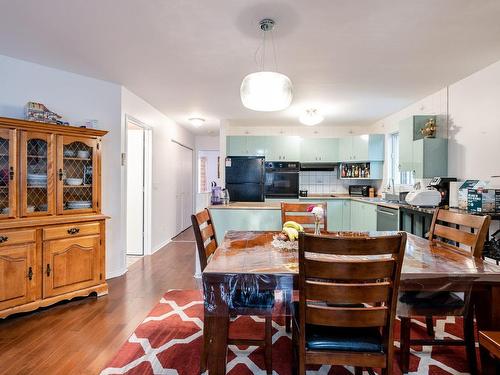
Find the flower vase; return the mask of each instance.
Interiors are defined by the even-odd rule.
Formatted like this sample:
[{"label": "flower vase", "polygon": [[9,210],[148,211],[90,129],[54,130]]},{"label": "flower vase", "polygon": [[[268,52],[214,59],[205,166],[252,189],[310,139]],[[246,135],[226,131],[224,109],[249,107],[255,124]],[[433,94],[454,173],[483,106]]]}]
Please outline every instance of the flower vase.
[{"label": "flower vase", "polygon": [[314,235],[321,235],[320,226],[320,220],[315,220],[314,231]]}]

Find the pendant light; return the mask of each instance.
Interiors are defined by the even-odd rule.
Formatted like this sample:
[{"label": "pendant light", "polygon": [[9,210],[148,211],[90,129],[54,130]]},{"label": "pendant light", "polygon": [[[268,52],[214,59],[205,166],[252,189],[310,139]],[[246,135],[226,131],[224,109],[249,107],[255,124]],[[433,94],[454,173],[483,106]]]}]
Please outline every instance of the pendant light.
[{"label": "pendant light", "polygon": [[275,70],[277,70],[276,65],[276,57],[273,36],[273,30],[275,23],[272,19],[263,19],[259,24],[263,34],[262,52],[261,71],[249,74],[243,79],[240,90],[241,100],[245,107],[257,111],[262,111],[266,112],[283,110],[290,106],[293,95],[293,89],[291,81],[286,75],[273,71],[265,71],[265,64],[266,40],[266,35],[270,34],[274,60]]}]

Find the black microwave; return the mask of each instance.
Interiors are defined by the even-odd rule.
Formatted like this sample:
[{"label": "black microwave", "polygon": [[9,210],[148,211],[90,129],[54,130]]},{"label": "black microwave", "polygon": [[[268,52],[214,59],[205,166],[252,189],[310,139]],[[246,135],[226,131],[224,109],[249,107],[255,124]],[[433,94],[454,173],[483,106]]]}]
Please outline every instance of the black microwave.
[{"label": "black microwave", "polygon": [[369,195],[369,191],[371,187],[370,185],[350,185],[349,188],[349,195],[351,196],[355,196],[368,197]]}]

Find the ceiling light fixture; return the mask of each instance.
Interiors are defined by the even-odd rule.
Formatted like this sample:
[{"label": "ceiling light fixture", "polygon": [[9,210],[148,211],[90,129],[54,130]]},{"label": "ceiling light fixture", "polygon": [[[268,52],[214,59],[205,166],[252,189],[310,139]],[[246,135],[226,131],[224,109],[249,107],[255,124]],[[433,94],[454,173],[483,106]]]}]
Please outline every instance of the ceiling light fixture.
[{"label": "ceiling light fixture", "polygon": [[[277,72],[276,56],[273,35],[273,30],[275,23],[273,19],[264,19],[260,21],[259,26],[263,33],[262,49],[261,71],[249,74],[243,79],[240,90],[241,101],[245,107],[257,111],[262,111],[266,112],[283,110],[290,106],[293,95],[293,89],[291,81],[286,75]],[[266,71],[265,66],[266,42],[266,35],[270,35],[274,60],[274,67],[275,71]]]},{"label": "ceiling light fixture", "polygon": [[195,127],[197,128],[201,126],[205,123],[205,119],[201,118],[189,118],[189,122]]},{"label": "ceiling light fixture", "polygon": [[316,109],[312,108],[311,109],[307,109],[301,116],[300,114],[299,121],[303,124],[309,126],[317,125],[317,124],[321,123],[324,119],[323,115]]}]

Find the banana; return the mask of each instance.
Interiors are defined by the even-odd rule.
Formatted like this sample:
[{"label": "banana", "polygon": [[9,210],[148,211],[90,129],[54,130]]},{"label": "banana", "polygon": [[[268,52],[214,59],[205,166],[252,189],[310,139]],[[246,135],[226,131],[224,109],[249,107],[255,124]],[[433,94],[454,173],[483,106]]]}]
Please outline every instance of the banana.
[{"label": "banana", "polygon": [[304,228],[299,224],[293,221],[288,221],[284,223],[283,228],[291,228],[295,229],[299,232],[305,231],[304,230]]},{"label": "banana", "polygon": [[288,227],[284,227],[283,230],[287,235],[290,241],[294,241],[299,238],[297,237],[299,236],[298,231],[294,228]]}]

